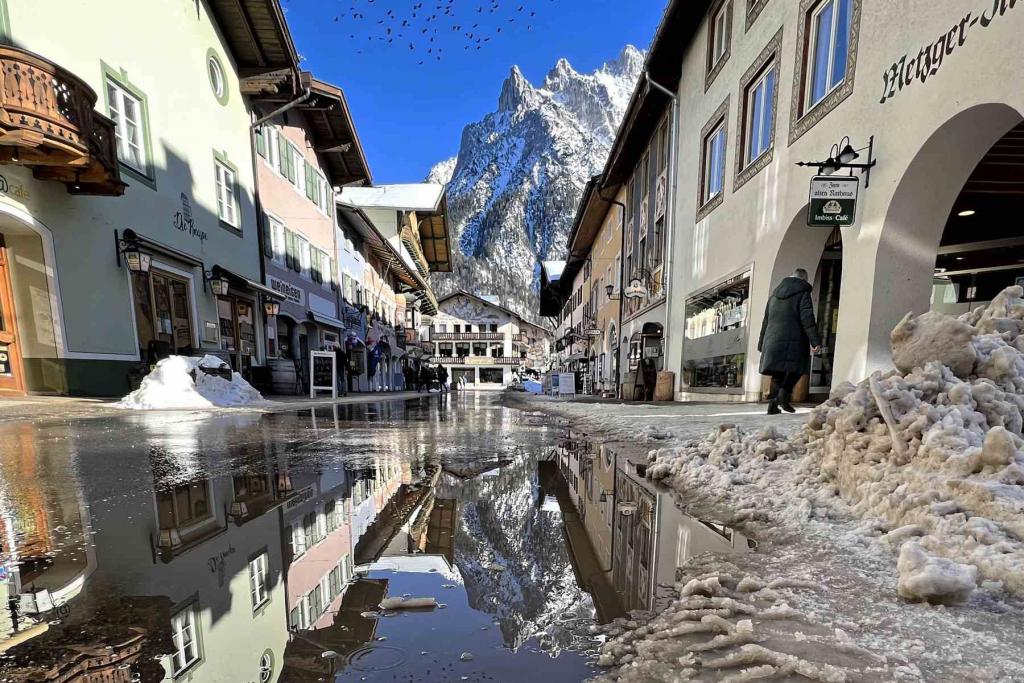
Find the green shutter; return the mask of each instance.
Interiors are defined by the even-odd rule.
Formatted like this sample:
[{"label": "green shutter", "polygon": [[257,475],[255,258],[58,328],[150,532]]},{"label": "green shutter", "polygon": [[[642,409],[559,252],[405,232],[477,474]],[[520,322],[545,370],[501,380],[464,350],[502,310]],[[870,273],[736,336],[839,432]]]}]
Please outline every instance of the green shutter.
[{"label": "green shutter", "polygon": [[332,291],[337,291],[338,287],[337,277],[336,272],[336,263],[334,258],[328,258],[329,275],[329,279],[330,285]]},{"label": "green shutter", "polygon": [[262,218],[263,250],[264,256],[269,259],[273,258],[272,229],[271,223],[269,218],[265,214]]},{"label": "green shutter", "polygon": [[255,131],[255,141],[257,153],[262,157],[267,158],[268,154],[266,136],[264,127],[260,126]]},{"label": "green shutter", "polygon": [[290,159],[290,148],[284,135],[278,130],[277,140],[278,142],[279,172],[287,177],[287,171],[288,159]]},{"label": "green shutter", "polygon": [[314,186],[314,181],[315,175],[313,167],[306,161],[304,163],[305,185],[305,193],[308,199],[313,200],[315,191]]},{"label": "green shutter", "polygon": [[290,230],[286,230],[286,267],[292,270],[298,270],[297,265],[297,253],[295,237],[294,233]]}]

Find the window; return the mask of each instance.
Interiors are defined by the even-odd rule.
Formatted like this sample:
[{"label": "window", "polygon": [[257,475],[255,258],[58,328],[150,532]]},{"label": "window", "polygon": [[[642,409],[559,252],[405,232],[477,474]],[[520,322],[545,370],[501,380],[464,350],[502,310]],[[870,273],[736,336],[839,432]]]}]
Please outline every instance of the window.
[{"label": "window", "polygon": [[745,96],[745,108],[746,114],[744,147],[745,151],[744,165],[750,164],[768,151],[772,144],[773,136],[776,73],[773,62],[769,62],[760,76],[747,89]]},{"label": "window", "polygon": [[234,170],[218,159],[215,163],[216,171],[216,185],[218,216],[221,221],[232,227],[238,228],[238,207],[236,175]]},{"label": "window", "polygon": [[289,150],[291,158],[290,167],[291,165],[291,173],[288,177],[293,182],[300,193],[306,192],[306,178],[305,169],[307,166],[304,157],[298,148],[289,143]]},{"label": "window", "polygon": [[301,276],[307,279],[312,279],[312,265],[311,248],[309,242],[303,237],[296,235],[296,239],[298,244],[299,269]]},{"label": "window", "polygon": [[271,244],[273,261],[282,267],[286,267],[286,229],[283,223],[273,218],[268,217],[271,228]]},{"label": "window", "polygon": [[336,513],[336,502],[332,500],[325,503],[324,512],[326,518],[327,532],[329,533],[338,528],[338,517]]},{"label": "window", "polygon": [[194,605],[189,605],[172,617],[171,622],[172,639],[174,648],[172,656],[172,673],[176,678],[199,659],[199,654],[196,630],[196,621]]},{"label": "window", "polygon": [[725,122],[723,119],[704,140],[703,194],[702,203],[706,203],[722,194],[724,186],[725,168],[725,155],[726,133]]},{"label": "window", "polygon": [[223,68],[216,54],[211,52],[208,57],[207,62],[208,73],[211,85],[217,100],[222,104],[226,103],[227,97],[227,90],[225,76]]},{"label": "window", "polygon": [[710,56],[708,68],[713,69],[725,55],[727,50],[729,36],[728,35],[728,26],[727,3],[722,3],[713,17],[710,26]]},{"label": "window", "polygon": [[124,86],[108,77],[106,84],[109,114],[115,124],[115,134],[119,160],[135,171],[148,176],[148,160],[145,145],[145,118],[144,106],[140,98],[127,90]]},{"label": "window", "polygon": [[307,538],[302,527],[298,525],[292,528],[292,536],[293,556],[298,557],[305,553],[308,548]]},{"label": "window", "polygon": [[267,553],[264,552],[251,560],[248,565],[249,573],[249,583],[251,603],[254,610],[264,604],[269,598],[267,583]]},{"label": "window", "polygon": [[175,528],[179,529],[194,525],[210,517],[210,501],[207,480],[203,479],[189,483],[177,485],[170,489],[158,492],[157,499],[158,521],[161,529]]},{"label": "window", "polygon": [[275,126],[269,125],[264,128],[266,140],[267,154],[267,160],[271,167],[279,172],[283,173],[281,166],[281,137],[278,129]]},{"label": "window", "polygon": [[824,0],[810,14],[810,43],[808,52],[807,91],[805,112],[819,103],[845,80],[850,48],[851,25],[854,0]]}]

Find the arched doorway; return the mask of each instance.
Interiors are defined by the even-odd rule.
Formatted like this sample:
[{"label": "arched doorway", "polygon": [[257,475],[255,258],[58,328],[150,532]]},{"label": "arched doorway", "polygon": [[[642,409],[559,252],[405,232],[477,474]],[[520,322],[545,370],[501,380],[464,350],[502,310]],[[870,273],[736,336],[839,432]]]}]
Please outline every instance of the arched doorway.
[{"label": "arched doorway", "polygon": [[[1006,234],[1010,240],[1019,229],[1013,213],[999,216],[998,202],[1022,203],[1024,185],[1019,180],[1021,152],[1011,151],[1007,161],[1018,163],[1002,163],[992,157],[1006,152],[1007,144],[1001,150],[997,145],[1020,136],[1021,113],[1000,102],[973,106],[955,115],[932,133],[905,170],[886,212],[877,245],[871,286],[867,340],[850,339],[850,343],[866,345],[867,353],[860,376],[878,368],[890,367],[889,332],[909,310],[918,313],[930,310],[936,287],[936,268],[947,268],[944,275],[950,275],[949,259],[954,265],[971,259],[973,230],[983,229],[986,237],[980,241],[994,247],[993,235]],[[984,260],[992,256],[990,248],[988,256],[977,256],[976,269],[1000,267]],[[963,201],[986,208],[970,216],[956,215],[969,209]],[[970,218],[974,227],[962,230],[955,220]],[[984,163],[987,156],[992,163]]]}]

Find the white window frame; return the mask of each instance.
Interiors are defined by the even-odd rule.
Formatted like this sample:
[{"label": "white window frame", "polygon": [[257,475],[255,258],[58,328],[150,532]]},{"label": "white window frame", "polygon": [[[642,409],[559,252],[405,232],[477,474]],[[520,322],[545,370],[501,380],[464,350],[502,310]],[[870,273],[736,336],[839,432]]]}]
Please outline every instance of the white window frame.
[{"label": "white window frame", "polygon": [[269,601],[269,592],[267,582],[268,575],[267,568],[268,556],[265,551],[248,562],[250,596],[254,612]]},{"label": "white window frame", "polygon": [[279,138],[280,136],[280,130],[274,125],[267,125],[264,130],[268,133],[266,142],[268,146],[268,156],[266,160],[269,166],[279,175],[284,176],[281,169],[280,146]]},{"label": "white window frame", "polygon": [[292,535],[293,557],[297,558],[306,553],[308,549],[306,543],[305,534],[301,518],[294,521],[296,522],[292,527]]},{"label": "white window frame", "polygon": [[[198,621],[194,604],[189,604],[171,617],[171,631],[174,650],[170,656],[171,660],[172,676],[178,677],[201,659],[199,635],[198,630]],[[191,648],[191,658],[187,655]]]},{"label": "white window frame", "polygon": [[286,243],[286,233],[287,229],[284,223],[269,215],[271,230],[271,245],[273,254],[272,261],[281,267],[285,267],[287,262]]},{"label": "white window frame", "polygon": [[227,88],[226,81],[226,77],[224,70],[219,61],[215,56],[211,54],[207,61],[208,73],[214,93],[217,98],[223,98]]},{"label": "white window frame", "polygon": [[295,169],[295,180],[294,185],[305,198],[306,182],[305,168],[306,162],[305,157],[294,143],[289,142],[289,144]]},{"label": "white window frame", "polygon": [[[744,167],[754,162],[773,147],[775,90],[779,86],[775,77],[775,61],[773,57],[767,63],[759,77],[747,87],[744,106],[746,115],[744,149]],[[759,150],[755,150],[753,146],[753,133],[755,123],[760,127],[761,140],[763,147]],[[755,96],[759,90],[763,98],[759,121],[755,121],[756,112],[754,108]],[[772,90],[767,90],[767,83],[770,76],[772,80]]]},{"label": "white window frame", "polygon": [[219,220],[235,228],[239,228],[239,211],[236,172],[220,160],[215,160],[216,178],[217,207]]},{"label": "white window frame", "polygon": [[[122,84],[108,76],[106,80],[109,113],[115,124],[115,135],[119,161],[134,170],[144,175],[148,175],[149,161],[146,150],[145,113],[142,100],[131,92]],[[137,115],[137,120],[129,119],[126,102],[131,104]],[[139,160],[137,164],[131,157],[131,151],[137,152]],[[129,133],[133,128],[136,136],[133,142]]]},{"label": "white window frame", "polygon": [[728,40],[728,17],[727,12],[728,6],[728,2],[723,2],[714,16],[710,25],[711,35],[711,57],[709,69],[713,69],[724,57],[727,50]]},{"label": "white window frame", "polygon": [[300,276],[304,279],[312,281],[311,266],[311,253],[312,248],[310,242],[303,236],[296,232],[296,238],[298,242],[297,248],[300,265]]},{"label": "white window frame", "polygon": [[[704,138],[704,159],[702,195],[702,205],[711,201],[724,192],[725,177],[726,131],[726,123],[724,119]],[[711,187],[712,172],[714,165],[716,140],[721,137],[721,148],[720,152],[721,164],[721,172],[718,179],[720,186],[717,191],[712,192]]]},{"label": "white window frame", "polygon": [[[810,111],[846,81],[846,68],[839,80],[832,84],[835,53],[837,42],[837,32],[839,17],[838,9],[845,0],[823,0],[811,11],[809,25],[810,37],[809,48],[806,54],[807,62],[805,66],[806,81],[805,102],[804,112]],[[830,30],[830,43],[827,57],[826,70],[826,89],[820,98],[813,100],[813,90],[817,66],[815,59],[817,51],[818,32],[817,27],[819,17],[829,5],[833,7],[832,18]],[[847,65],[849,64],[850,30],[849,25],[846,36],[847,44]],[[848,0],[851,4],[851,14],[853,0]]]}]

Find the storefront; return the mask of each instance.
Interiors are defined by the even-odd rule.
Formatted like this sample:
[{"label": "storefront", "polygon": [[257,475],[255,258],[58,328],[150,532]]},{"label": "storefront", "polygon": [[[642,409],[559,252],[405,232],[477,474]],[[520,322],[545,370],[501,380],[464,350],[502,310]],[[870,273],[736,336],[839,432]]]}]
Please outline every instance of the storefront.
[{"label": "storefront", "polygon": [[683,358],[683,387],[696,392],[743,393],[745,363],[749,334],[747,323],[750,292],[750,271],[746,270],[687,298]]}]

